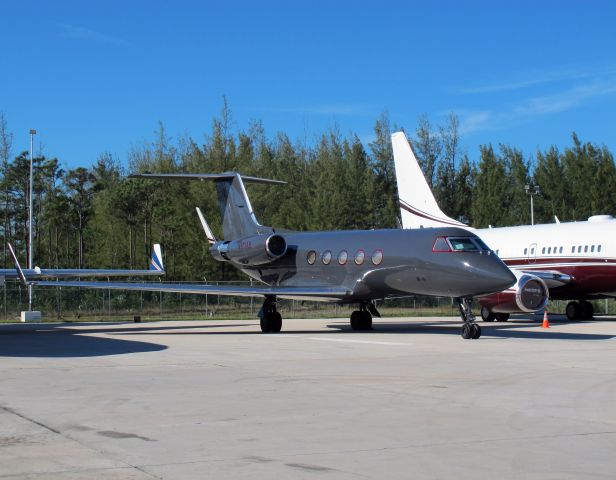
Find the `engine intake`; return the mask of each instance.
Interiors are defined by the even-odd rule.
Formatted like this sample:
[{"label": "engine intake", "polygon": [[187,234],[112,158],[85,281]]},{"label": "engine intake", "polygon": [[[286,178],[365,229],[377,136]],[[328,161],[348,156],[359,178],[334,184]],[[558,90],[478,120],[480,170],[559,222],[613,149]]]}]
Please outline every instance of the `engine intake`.
[{"label": "engine intake", "polygon": [[528,313],[535,312],[544,308],[548,302],[549,296],[549,291],[547,286],[541,278],[531,274],[521,274],[513,288],[500,292],[480,297],[478,302],[490,311],[496,313],[510,313],[523,312]]},{"label": "engine intake", "polygon": [[280,258],[286,254],[287,250],[287,243],[284,237],[278,234],[272,234],[268,236],[264,235],[258,235],[247,237],[232,241],[218,242],[210,247],[210,252],[216,260],[223,261],[230,261],[242,266],[257,266],[270,263]]}]

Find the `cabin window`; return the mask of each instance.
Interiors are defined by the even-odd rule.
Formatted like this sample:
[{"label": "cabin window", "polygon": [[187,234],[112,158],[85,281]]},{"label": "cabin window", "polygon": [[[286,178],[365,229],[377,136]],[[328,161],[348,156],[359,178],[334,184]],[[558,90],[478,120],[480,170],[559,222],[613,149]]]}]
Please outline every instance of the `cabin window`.
[{"label": "cabin window", "polygon": [[588,251],[588,246],[587,244],[584,248],[584,252],[587,253]]},{"label": "cabin window", "polygon": [[572,246],[571,253],[575,253],[575,246]]},{"label": "cabin window", "polygon": [[534,255],[535,253],[535,248],[533,248],[535,247],[531,248],[531,255]]},{"label": "cabin window", "polygon": [[577,253],[581,253],[582,247],[583,246],[578,246]]},{"label": "cabin window", "polygon": [[563,253],[563,249],[562,245],[559,249],[559,253],[562,254]]},{"label": "cabin window", "polygon": [[372,255],[371,260],[374,265],[380,265],[383,259],[383,252],[381,249],[377,249]]},{"label": "cabin window", "polygon": [[364,250],[359,249],[356,253],[354,261],[356,265],[362,265],[364,261],[365,255],[365,254]]},{"label": "cabin window", "polygon": [[332,255],[331,251],[330,250],[326,250],[322,255],[322,263],[325,265],[329,265],[331,261]]},{"label": "cabin window", "polygon": [[591,245],[591,253],[594,253],[595,247],[594,245]]},{"label": "cabin window", "polygon": [[348,254],[346,250],[343,250],[339,253],[338,258],[338,263],[341,265],[345,265],[347,261],[348,257]]},{"label": "cabin window", "polygon": [[548,252],[546,253],[551,254],[551,249],[552,251],[551,247],[548,247]]},{"label": "cabin window", "polygon": [[601,252],[601,249],[602,245],[598,245],[597,248],[597,252]]},{"label": "cabin window", "polygon": [[316,251],[312,250],[308,252],[307,256],[307,260],[308,264],[312,265],[315,263],[317,255]]},{"label": "cabin window", "polygon": [[542,249],[542,254],[545,254],[546,250],[546,249],[544,246]]},{"label": "cabin window", "polygon": [[524,250],[524,254],[526,257],[528,250],[528,248],[525,248]]}]

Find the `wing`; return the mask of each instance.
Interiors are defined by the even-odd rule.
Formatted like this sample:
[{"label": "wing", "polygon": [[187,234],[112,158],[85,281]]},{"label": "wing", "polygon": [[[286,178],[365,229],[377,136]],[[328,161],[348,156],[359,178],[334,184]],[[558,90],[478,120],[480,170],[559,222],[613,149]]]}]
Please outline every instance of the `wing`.
[{"label": "wing", "polygon": [[[154,244],[150,261],[150,266],[148,270],[112,269],[47,269],[36,267],[33,269],[21,269],[16,257],[12,257],[17,268],[11,269],[0,269],[0,277],[7,279],[15,279],[20,278],[19,271],[21,270],[25,278],[29,280],[43,278],[70,278],[91,277],[95,278],[106,277],[158,276],[164,275],[165,271],[162,258],[161,248],[159,244]],[[14,254],[13,250],[9,243],[9,248],[13,256]]]},{"label": "wing", "polygon": [[41,286],[90,288],[91,289],[122,290],[183,293],[204,295],[208,294],[212,295],[257,297],[276,296],[280,298],[332,302],[343,300],[353,295],[350,290],[339,287],[318,286],[314,287],[250,287],[226,285],[225,286],[194,284],[169,284],[149,282],[138,283],[126,282],[93,282],[71,281],[37,281],[31,283]]},{"label": "wing", "polygon": [[554,288],[562,286],[567,284],[571,282],[571,276],[566,274],[561,273],[556,271],[536,270],[526,268],[522,270],[522,271],[531,275],[534,275],[542,279],[546,284],[548,288]]}]

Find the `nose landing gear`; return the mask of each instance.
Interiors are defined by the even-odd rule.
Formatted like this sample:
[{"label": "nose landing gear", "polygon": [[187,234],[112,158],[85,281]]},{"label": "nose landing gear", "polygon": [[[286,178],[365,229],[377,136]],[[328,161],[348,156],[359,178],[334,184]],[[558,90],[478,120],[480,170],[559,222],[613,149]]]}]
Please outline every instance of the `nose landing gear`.
[{"label": "nose landing gear", "polygon": [[478,339],[481,335],[481,327],[475,323],[475,319],[472,310],[472,298],[458,298],[457,301],[461,317],[464,323],[462,327],[461,337],[465,339]]}]

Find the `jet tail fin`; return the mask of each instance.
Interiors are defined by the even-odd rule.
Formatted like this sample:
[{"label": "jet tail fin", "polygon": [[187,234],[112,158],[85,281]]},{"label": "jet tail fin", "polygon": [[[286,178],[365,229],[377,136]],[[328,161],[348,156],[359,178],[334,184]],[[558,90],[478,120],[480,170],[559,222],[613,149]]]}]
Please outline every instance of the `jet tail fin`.
[{"label": "jet tail fin", "polygon": [[225,240],[232,240],[252,235],[265,234],[273,232],[271,227],[262,226],[257,220],[244,186],[244,182],[266,184],[283,184],[287,182],[242,175],[236,172],[225,172],[220,174],[138,174],[129,176],[133,178],[143,178],[177,180],[211,180],[215,182],[217,190],[219,206],[223,223],[223,233]]},{"label": "jet tail fin", "polygon": [[161,248],[160,244],[154,244],[153,246],[151,259],[150,261],[149,270],[154,270],[164,272],[164,266],[162,257]]},{"label": "jet tail fin", "polygon": [[466,225],[449,217],[442,212],[425,178],[404,132],[396,132],[391,136],[402,223],[403,229],[416,228],[454,226],[467,227]]}]

